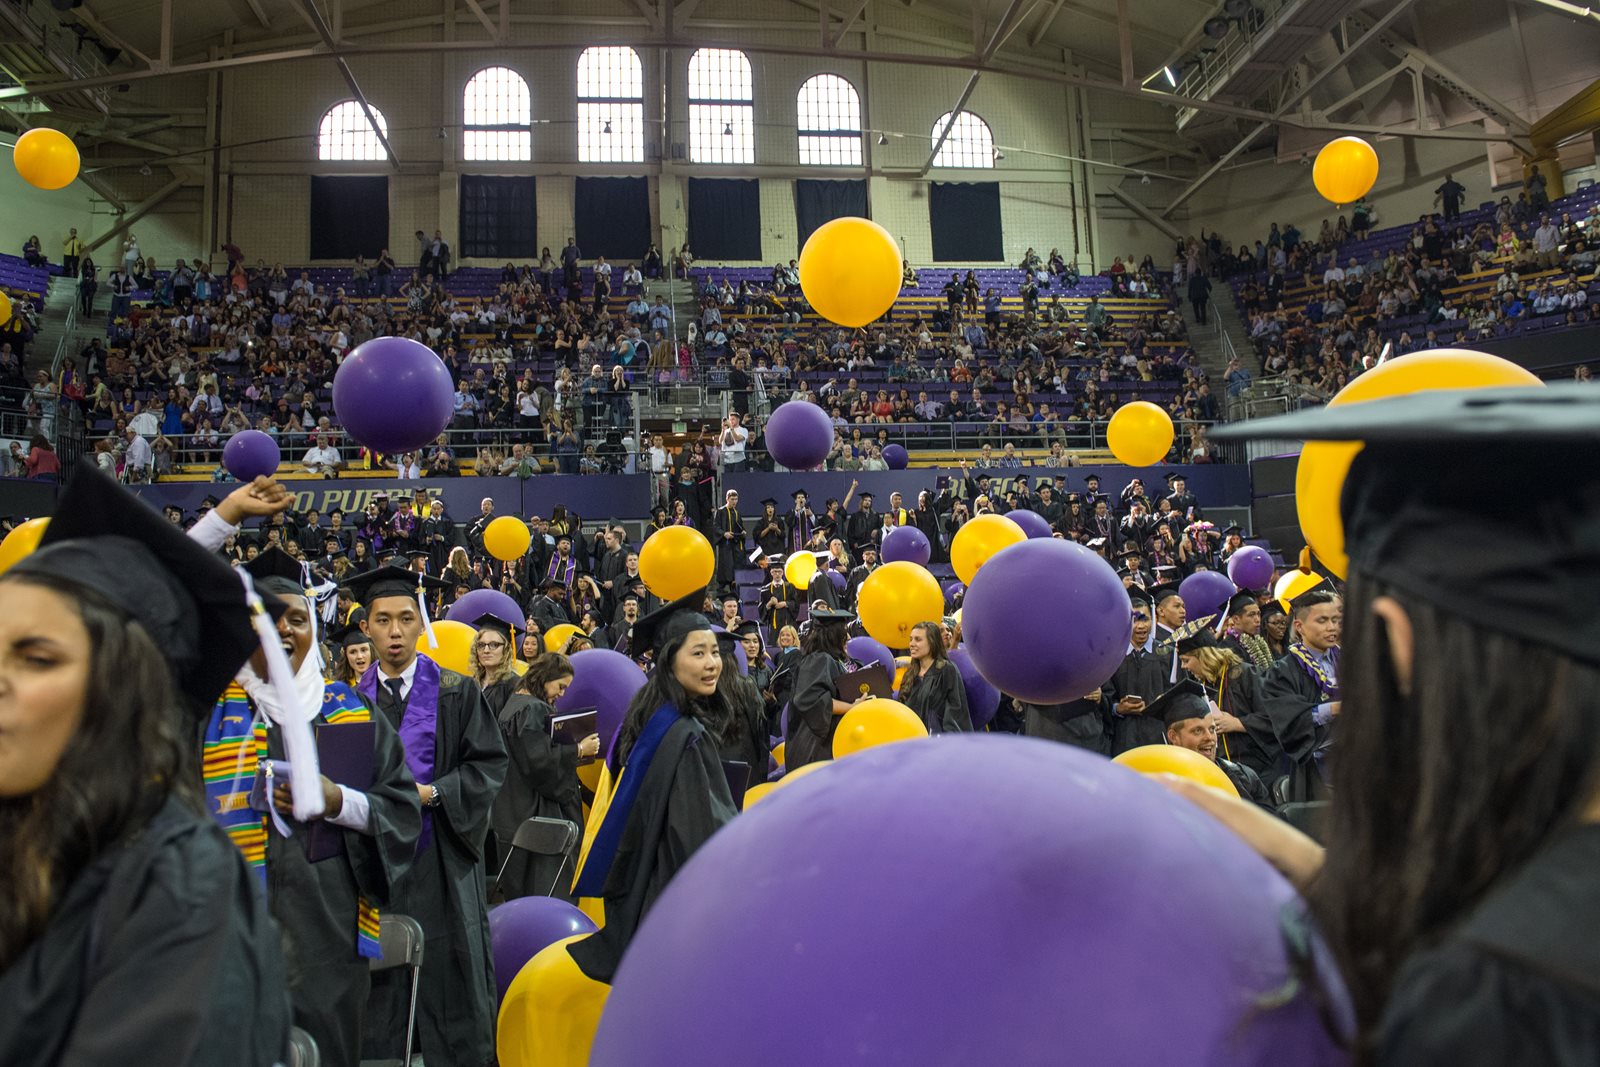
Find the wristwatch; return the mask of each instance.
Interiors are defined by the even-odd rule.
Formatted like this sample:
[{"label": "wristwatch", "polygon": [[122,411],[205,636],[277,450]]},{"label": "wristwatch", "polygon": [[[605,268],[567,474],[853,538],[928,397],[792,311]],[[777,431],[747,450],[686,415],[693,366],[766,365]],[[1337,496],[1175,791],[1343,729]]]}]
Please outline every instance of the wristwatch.
[{"label": "wristwatch", "polygon": [[424,806],[431,808],[435,808],[441,805],[442,795],[436,786],[429,784],[429,796]]}]

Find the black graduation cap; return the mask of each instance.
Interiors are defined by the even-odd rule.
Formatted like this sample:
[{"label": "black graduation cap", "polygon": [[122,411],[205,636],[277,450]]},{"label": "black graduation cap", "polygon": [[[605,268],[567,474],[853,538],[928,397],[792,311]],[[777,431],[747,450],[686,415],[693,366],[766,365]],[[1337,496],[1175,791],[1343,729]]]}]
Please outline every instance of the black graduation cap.
[{"label": "black graduation cap", "polygon": [[352,595],[361,603],[369,607],[378,599],[395,596],[416,598],[423,589],[449,589],[448,583],[434,577],[393,565],[389,565],[346,578],[340,585],[351,591]]},{"label": "black graduation cap", "polygon": [[1085,480],[1086,484],[1090,482],[1098,483],[1101,479],[1100,475],[1093,473],[1086,475]]},{"label": "black graduation cap", "polygon": [[1278,615],[1286,615],[1287,613],[1283,607],[1275,597],[1262,607],[1262,617],[1264,622],[1271,617]]},{"label": "black graduation cap", "polygon": [[1181,654],[1190,654],[1201,648],[1216,647],[1219,643],[1210,628],[1217,619],[1213,614],[1184,624],[1173,634],[1173,643],[1176,651]]},{"label": "black graduation cap", "polygon": [[805,489],[798,489],[790,492],[791,498],[794,499],[802,495],[808,495]]},{"label": "black graduation cap", "polygon": [[849,622],[855,620],[856,615],[851,612],[839,609],[827,608],[812,608],[809,614],[809,619],[813,621],[834,622]]},{"label": "black graduation cap", "polygon": [[763,506],[772,506],[775,510],[778,506],[778,502],[775,498],[769,497],[764,497],[759,503]]},{"label": "black graduation cap", "polygon": [[1119,553],[1118,558],[1126,559],[1129,558],[1144,558],[1145,554],[1143,551],[1137,548],[1130,548]]},{"label": "black graduation cap", "polygon": [[1234,616],[1245,610],[1251,605],[1257,603],[1257,596],[1251,591],[1240,591],[1230,598],[1224,611],[1225,616]]},{"label": "black graduation cap", "polygon": [[863,492],[858,494],[858,500],[863,502],[874,499],[874,495],[870,492]]},{"label": "black graduation cap", "polygon": [[305,597],[306,593],[302,564],[277,547],[269,546],[258,554],[256,558],[241,565],[250,573],[258,590],[280,595]]},{"label": "black graduation cap", "polygon": [[710,631],[712,624],[701,611],[707,592],[702,588],[667,604],[635,621],[631,646],[635,655],[641,655],[647,650],[651,651],[659,658],[666,645],[676,639],[701,630]]},{"label": "black graduation cap", "polygon": [[1600,618],[1591,607],[1600,590],[1600,554],[1592,549],[1600,535],[1600,508],[1594,506],[1600,475],[1600,392],[1590,383],[1567,382],[1541,386],[1427,392],[1218,427],[1219,440],[1329,440],[1365,442],[1346,476],[1341,509],[1351,567],[1472,623],[1560,651],[1588,664],[1600,663]]},{"label": "black graduation cap", "polygon": [[[188,537],[162,515],[98,471],[93,463],[81,463],[43,534],[39,549],[14,565],[10,574],[47,577],[94,591],[148,631],[169,662],[177,688],[193,713],[208,709],[259,644],[242,581],[229,565]],[[281,613],[282,606],[269,598],[266,605],[270,613]]]},{"label": "black graduation cap", "polygon": [[514,639],[514,631],[522,631],[524,627],[500,618],[492,613],[486,613],[471,621],[470,625],[481,631],[486,630],[498,633],[509,642]]},{"label": "black graduation cap", "polygon": [[1157,584],[1148,591],[1153,603],[1158,606],[1171,597],[1180,596],[1179,589],[1179,583],[1169,583]]},{"label": "black graduation cap", "polygon": [[1193,678],[1185,678],[1153,700],[1143,713],[1148,717],[1156,717],[1169,727],[1179,722],[1193,718],[1202,718],[1211,713],[1203,685]]},{"label": "black graduation cap", "polygon": [[1173,471],[1168,471],[1163,474],[1164,481],[1170,485],[1173,481],[1182,476],[1178,473]]},{"label": "black graduation cap", "polygon": [[743,623],[733,631],[741,638],[755,635],[759,640],[760,636],[760,631],[759,624],[753,621],[748,621]]},{"label": "black graduation cap", "polygon": [[203,511],[216,508],[221,502],[219,498],[212,494],[208,494],[202,501],[200,505],[199,510]]},{"label": "black graduation cap", "polygon": [[541,591],[546,591],[552,588],[566,589],[565,584],[560,578],[548,577],[543,580],[539,587]]}]

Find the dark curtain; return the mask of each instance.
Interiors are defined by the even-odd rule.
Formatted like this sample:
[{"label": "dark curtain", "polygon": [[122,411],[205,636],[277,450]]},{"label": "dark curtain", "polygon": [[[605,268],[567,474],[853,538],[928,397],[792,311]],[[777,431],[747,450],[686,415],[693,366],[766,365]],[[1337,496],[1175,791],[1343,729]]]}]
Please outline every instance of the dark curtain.
[{"label": "dark curtain", "polygon": [[584,258],[602,256],[624,262],[641,262],[650,243],[650,216],[647,178],[578,177],[575,190],[575,238]]},{"label": "dark curtain", "polygon": [[689,240],[696,258],[705,261],[758,261],[762,260],[759,183],[755,180],[710,179],[690,178],[688,185],[689,200],[688,215]]},{"label": "dark curtain", "polygon": [[536,238],[536,179],[531,176],[503,176],[461,175],[460,180],[459,235],[458,258],[475,257],[501,260],[537,258],[538,253]]},{"label": "dark curtain", "polygon": [[975,262],[1004,260],[999,187],[997,182],[979,183],[931,183],[929,207],[933,259],[937,262]]},{"label": "dark curtain", "polygon": [[313,176],[311,180],[310,215],[310,256],[311,260],[352,259],[359,254],[374,259],[381,250],[389,245],[389,201],[387,176]]},{"label": "dark curtain", "polygon": [[793,185],[798,233],[798,247],[802,248],[812,232],[826,222],[842,217],[868,217],[867,182],[863,180],[827,180],[797,179]]}]

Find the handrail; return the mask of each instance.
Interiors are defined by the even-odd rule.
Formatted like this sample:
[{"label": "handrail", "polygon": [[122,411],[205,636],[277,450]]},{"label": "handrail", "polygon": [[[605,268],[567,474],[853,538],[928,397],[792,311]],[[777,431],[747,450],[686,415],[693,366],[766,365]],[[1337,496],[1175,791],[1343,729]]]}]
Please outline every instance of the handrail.
[{"label": "handrail", "polygon": [[73,298],[69,303],[67,314],[64,320],[63,331],[59,339],[53,358],[51,368],[51,381],[59,381],[63,365],[66,358],[68,342],[72,339],[76,329],[79,304],[75,293]]}]

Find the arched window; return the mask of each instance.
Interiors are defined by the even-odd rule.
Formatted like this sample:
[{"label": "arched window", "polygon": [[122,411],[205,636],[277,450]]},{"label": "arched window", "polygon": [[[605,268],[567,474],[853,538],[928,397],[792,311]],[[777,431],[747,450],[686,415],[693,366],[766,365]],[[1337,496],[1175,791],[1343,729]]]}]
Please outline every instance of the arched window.
[{"label": "arched window", "polygon": [[[933,158],[932,167],[993,168],[995,160],[995,148],[991,129],[984,120],[968,111],[962,111],[954,116],[954,121],[949,133]],[[933,125],[930,143],[938,143],[941,132],[952,119],[952,113],[946,113]]]},{"label": "arched window", "polygon": [[835,74],[819,74],[802,83],[798,96],[799,162],[805,165],[860,166],[863,161],[859,94],[849,81]]},{"label": "arched window", "polygon": [[471,161],[526,161],[531,159],[531,95],[527,82],[517,73],[505,67],[495,66],[478,71],[466,84],[463,100],[463,159]]},{"label": "arched window", "polygon": [[633,48],[625,46],[601,46],[584,49],[579,58],[577,68],[577,100],[578,158],[580,162],[642,162],[644,156],[643,80],[641,60]]},{"label": "arched window", "polygon": [[740,50],[702,48],[693,53],[688,66],[689,154],[692,162],[703,163],[746,164],[754,162],[753,82],[751,66],[745,54]]},{"label": "arched window", "polygon": [[379,161],[387,158],[378,131],[387,136],[388,128],[383,114],[375,106],[371,109],[379,131],[374,130],[358,101],[348,100],[335,105],[326,112],[320,123],[318,139],[318,159],[328,161]]}]

